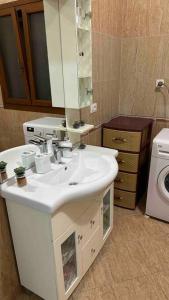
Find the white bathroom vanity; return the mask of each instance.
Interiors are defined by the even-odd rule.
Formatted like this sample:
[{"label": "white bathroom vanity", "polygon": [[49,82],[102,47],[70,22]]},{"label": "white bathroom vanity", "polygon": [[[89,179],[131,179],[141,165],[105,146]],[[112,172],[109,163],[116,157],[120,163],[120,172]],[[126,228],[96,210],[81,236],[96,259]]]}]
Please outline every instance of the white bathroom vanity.
[{"label": "white bathroom vanity", "polygon": [[[28,289],[46,300],[63,300],[69,297],[91,265],[103,246],[111,231],[113,226],[113,191],[114,187],[113,183],[118,171],[118,166],[115,157],[118,151],[98,147],[88,146],[86,150],[76,150],[75,158],[71,160],[65,165],[53,165],[52,169],[49,173],[42,175],[36,174],[29,170],[27,174],[27,185],[23,187],[18,187],[14,178],[1,185],[1,194],[6,200],[7,207],[13,240],[19,273],[21,284]],[[19,156],[23,148],[19,147],[1,153],[0,158],[8,157],[8,169],[10,164],[10,152],[12,157],[18,157],[15,161],[19,162]],[[31,146],[25,145],[24,149],[37,146]]]}]

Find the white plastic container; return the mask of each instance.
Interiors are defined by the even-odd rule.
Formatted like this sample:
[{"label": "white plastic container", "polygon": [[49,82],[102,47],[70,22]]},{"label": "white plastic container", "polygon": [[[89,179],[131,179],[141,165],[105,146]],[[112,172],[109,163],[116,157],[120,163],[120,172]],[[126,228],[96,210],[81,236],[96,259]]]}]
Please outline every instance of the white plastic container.
[{"label": "white plastic container", "polygon": [[50,154],[49,154],[43,153],[45,154],[39,154],[35,156],[35,160],[36,172],[39,174],[44,174],[50,171],[51,169],[51,167]]},{"label": "white plastic container", "polygon": [[21,158],[23,167],[25,167],[25,169],[29,169],[29,168],[33,167],[33,166],[35,162],[35,160],[36,152],[31,150],[30,151],[26,151],[21,154]]}]

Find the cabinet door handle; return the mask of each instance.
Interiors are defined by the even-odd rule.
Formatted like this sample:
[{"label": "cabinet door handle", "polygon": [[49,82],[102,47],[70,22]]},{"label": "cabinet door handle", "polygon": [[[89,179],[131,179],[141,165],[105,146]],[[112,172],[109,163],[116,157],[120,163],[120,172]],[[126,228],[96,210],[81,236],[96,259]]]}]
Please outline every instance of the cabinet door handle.
[{"label": "cabinet door handle", "polygon": [[93,89],[87,89],[86,91],[87,95],[91,95],[92,97],[93,93]]},{"label": "cabinet door handle", "polygon": [[120,164],[124,164],[126,162],[123,160],[117,159],[117,162]]},{"label": "cabinet door handle", "polygon": [[91,250],[92,255],[93,254],[97,251],[93,248]]},{"label": "cabinet door handle", "polygon": [[124,181],[124,180],[120,178],[116,178],[118,179],[115,179],[115,183],[123,183]]},{"label": "cabinet door handle", "polygon": [[119,142],[123,142],[121,143],[127,142],[127,139],[120,137],[115,137],[111,139],[113,140],[111,141]]},{"label": "cabinet door handle", "polygon": [[91,13],[93,12],[88,11],[90,12],[86,12],[85,15],[84,19],[88,18],[91,19],[92,19],[93,14]]},{"label": "cabinet door handle", "polygon": [[79,51],[79,56],[83,57],[85,55],[83,51],[81,51],[80,53]]}]

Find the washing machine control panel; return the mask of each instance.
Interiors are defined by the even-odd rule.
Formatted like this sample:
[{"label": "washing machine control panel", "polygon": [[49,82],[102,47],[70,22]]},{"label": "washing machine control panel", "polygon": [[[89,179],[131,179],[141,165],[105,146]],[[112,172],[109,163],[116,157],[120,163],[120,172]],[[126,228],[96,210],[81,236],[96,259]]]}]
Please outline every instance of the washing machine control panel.
[{"label": "washing machine control panel", "polygon": [[169,158],[169,142],[167,143],[153,143],[152,155],[158,157]]}]

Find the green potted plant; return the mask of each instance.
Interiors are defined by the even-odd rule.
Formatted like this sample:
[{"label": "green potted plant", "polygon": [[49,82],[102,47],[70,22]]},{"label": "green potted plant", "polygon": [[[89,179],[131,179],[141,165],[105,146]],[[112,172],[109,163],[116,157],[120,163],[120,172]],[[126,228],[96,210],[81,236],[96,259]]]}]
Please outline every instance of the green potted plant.
[{"label": "green potted plant", "polygon": [[6,170],[7,163],[3,161],[1,161],[0,164],[0,183],[2,183],[7,179],[7,175]]},{"label": "green potted plant", "polygon": [[0,164],[0,173],[2,173],[6,172],[6,169],[7,163],[3,161],[1,161]]},{"label": "green potted plant", "polygon": [[26,185],[27,181],[26,183],[25,170],[25,168],[21,166],[22,167],[15,168],[14,171],[17,181],[17,182],[19,186],[23,186]]}]

